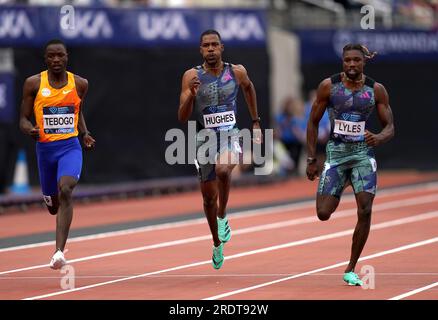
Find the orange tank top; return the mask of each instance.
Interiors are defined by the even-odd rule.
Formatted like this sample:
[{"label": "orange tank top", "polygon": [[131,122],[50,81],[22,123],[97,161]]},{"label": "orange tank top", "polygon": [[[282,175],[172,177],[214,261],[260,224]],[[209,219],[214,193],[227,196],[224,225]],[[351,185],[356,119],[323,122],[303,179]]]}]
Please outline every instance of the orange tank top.
[{"label": "orange tank top", "polygon": [[77,129],[81,100],[77,93],[74,78],[74,74],[67,72],[68,78],[68,82],[64,87],[57,89],[50,86],[48,78],[48,70],[41,72],[41,80],[39,89],[34,102],[34,111],[36,122],[40,130],[40,135],[39,142],[49,142],[63,140],[79,135]]}]

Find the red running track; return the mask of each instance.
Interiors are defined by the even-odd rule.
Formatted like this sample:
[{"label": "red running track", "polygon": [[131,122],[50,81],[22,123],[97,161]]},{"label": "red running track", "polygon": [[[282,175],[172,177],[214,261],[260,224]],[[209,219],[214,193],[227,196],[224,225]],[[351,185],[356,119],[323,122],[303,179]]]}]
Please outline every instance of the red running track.
[{"label": "red running track", "polygon": [[[437,299],[438,261],[435,254],[438,249],[438,183],[425,183],[430,180],[437,180],[437,175],[404,172],[380,174],[379,187],[401,186],[424,181],[421,185],[379,191],[375,201],[371,233],[356,270],[362,276],[367,276],[367,288],[349,287],[342,282],[342,275],[350,253],[351,239],[356,220],[355,197],[345,194],[337,211],[329,221],[321,222],[315,217],[314,200],[283,206],[269,206],[274,202],[314,196],[316,184],[302,179],[272,185],[231,190],[230,209],[259,204],[265,208],[230,214],[229,218],[233,231],[232,239],[225,247],[225,263],[219,271],[211,267],[211,237],[204,217],[164,226],[148,227],[135,231],[68,241],[69,274],[74,271],[74,289],[62,289],[65,273],[49,269],[47,264],[53,251],[53,243],[25,248],[0,249],[0,299],[174,299],[178,300],[195,299],[379,299]],[[72,229],[77,228],[180,215],[201,211],[201,198],[198,192],[140,200],[121,201],[77,206]],[[43,211],[39,210],[24,214],[12,214],[0,216],[0,238],[50,231],[54,229],[54,218]]]}]

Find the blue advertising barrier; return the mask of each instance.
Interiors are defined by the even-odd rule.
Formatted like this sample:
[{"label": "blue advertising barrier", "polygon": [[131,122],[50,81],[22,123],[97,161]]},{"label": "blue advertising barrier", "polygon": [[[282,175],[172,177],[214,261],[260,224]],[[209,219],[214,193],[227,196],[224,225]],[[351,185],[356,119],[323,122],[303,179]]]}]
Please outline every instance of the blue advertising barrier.
[{"label": "blue advertising barrier", "polygon": [[199,35],[206,29],[215,29],[219,31],[226,45],[235,46],[243,45],[248,46],[266,46],[266,19],[264,10],[247,10],[241,9],[233,10],[175,9],[121,8],[98,8],[63,6],[51,7],[2,6],[0,10],[0,46],[4,47],[31,46],[40,46],[52,38],[64,39],[70,45],[89,45],[150,47],[159,45],[184,46],[199,45]]},{"label": "blue advertising barrier", "polygon": [[348,43],[360,43],[365,45],[372,51],[377,51],[376,61],[399,61],[438,60],[438,33],[431,31],[403,30],[388,30],[384,31],[376,30],[305,30],[301,31],[293,31],[300,37],[301,55],[302,63],[322,63],[327,62],[340,61],[343,46]]}]

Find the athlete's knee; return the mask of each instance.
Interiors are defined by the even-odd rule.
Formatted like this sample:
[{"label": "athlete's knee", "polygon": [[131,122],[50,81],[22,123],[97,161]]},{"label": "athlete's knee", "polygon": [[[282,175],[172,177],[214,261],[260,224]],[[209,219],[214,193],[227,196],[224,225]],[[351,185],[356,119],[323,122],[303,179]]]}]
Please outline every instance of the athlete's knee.
[{"label": "athlete's knee", "polygon": [[216,192],[215,194],[204,194],[203,197],[203,201],[204,207],[210,207],[216,205],[217,203],[218,196]]},{"label": "athlete's knee", "polygon": [[332,213],[336,210],[339,203],[339,198],[336,196],[318,195],[316,204],[317,210],[317,214],[318,218],[322,221],[325,221],[329,219]]},{"label": "athlete's knee", "polygon": [[329,219],[331,215],[331,213],[325,210],[317,210],[317,215],[319,219],[319,220],[324,221],[330,220]]},{"label": "athlete's knee", "polygon": [[58,211],[59,207],[59,205],[50,205],[52,206],[47,205],[47,208],[50,214],[52,215],[56,215]]},{"label": "athlete's knee", "polygon": [[319,220],[324,221],[329,220],[330,217],[333,212],[333,210],[331,210],[328,208],[322,206],[318,206],[320,207],[317,207],[317,215],[319,219]]},{"label": "athlete's knee", "polygon": [[366,221],[370,221],[371,218],[372,208],[371,204],[368,205],[358,206],[358,216],[359,220]]},{"label": "athlete's knee", "polygon": [[64,184],[59,186],[59,190],[60,198],[64,200],[70,200],[72,196],[73,189],[74,187],[70,185],[66,184]]},{"label": "athlete's knee", "polygon": [[59,204],[58,195],[53,195],[51,196],[44,196],[44,201],[46,206],[48,210],[51,215],[56,215],[58,211],[59,208]]}]

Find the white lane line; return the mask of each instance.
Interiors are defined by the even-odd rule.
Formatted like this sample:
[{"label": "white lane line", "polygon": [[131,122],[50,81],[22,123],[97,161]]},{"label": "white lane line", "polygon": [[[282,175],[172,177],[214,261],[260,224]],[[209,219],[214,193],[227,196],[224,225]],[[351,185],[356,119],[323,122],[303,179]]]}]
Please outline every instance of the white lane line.
[{"label": "white lane line", "polygon": [[[205,223],[205,217],[202,218],[192,219],[184,221],[165,223],[149,226],[133,228],[117,231],[105,232],[84,236],[72,237],[68,239],[68,243],[72,243],[97,239],[100,239],[138,233],[181,227]],[[268,214],[273,214],[295,210],[315,207],[315,200],[309,200],[292,204],[269,206],[264,208],[239,211],[227,214],[234,219],[243,218]],[[421,190],[431,191],[438,189],[438,182],[433,182],[422,185],[410,186],[406,186],[385,190],[379,192],[379,199],[395,195],[410,193],[414,191]],[[0,253],[4,252],[41,247],[45,246],[54,245],[56,241],[46,241],[45,242],[33,243],[35,244],[22,245],[0,249]],[[347,195],[342,198],[342,204],[354,203],[356,198],[352,195]]]},{"label": "white lane line", "polygon": [[[144,246],[108,252],[100,254],[74,259],[68,261],[69,264],[108,257],[122,254],[126,254],[143,251],[180,245],[211,239],[211,235],[203,235],[200,236],[165,242]],[[242,234],[246,234],[255,232],[264,231],[296,225],[317,222],[319,221],[317,217],[313,215],[313,216],[294,219],[267,224],[265,224],[234,230],[233,233],[234,236]],[[433,202],[438,202],[438,195],[433,194],[417,198],[385,202],[387,203],[376,204],[373,210],[374,212],[378,211],[391,209]],[[47,264],[41,264],[32,266],[3,271],[0,272],[1,275],[49,267]],[[331,219],[337,219],[351,216],[356,214],[356,209],[348,209],[344,210],[341,210],[334,215]]]},{"label": "white lane line", "polygon": [[[204,300],[215,300],[246,292],[264,287],[286,281],[301,277],[307,276],[313,274],[347,265],[350,261],[345,261],[340,263],[335,264],[325,267],[316,269],[288,277],[283,278],[273,281],[267,282],[252,286],[229,292],[202,299]],[[414,248],[421,246],[430,244],[438,242],[438,237],[418,242],[392,249],[380,252],[360,258],[359,261],[363,261],[390,254]]]},{"label": "white lane line", "polygon": [[[165,269],[159,270],[138,275],[115,280],[98,283],[90,285],[67,290],[55,292],[43,295],[27,298],[24,300],[30,300],[41,299],[73,292],[75,292],[102,286],[149,276],[203,265],[211,263],[211,260],[206,260],[198,262]],[[261,253],[312,243],[337,238],[353,234],[354,229],[349,229],[343,231],[305,239],[301,240],[244,252],[226,257],[226,260],[229,260]],[[377,224],[371,227],[374,230],[381,229],[408,223],[410,223],[438,217],[438,211],[433,211],[406,218],[398,219]],[[401,247],[395,249],[389,250],[360,259],[359,261],[366,259],[404,250],[408,248],[415,247],[415,243],[410,245]],[[311,271],[309,273],[314,273],[341,266],[348,263],[348,261],[336,265]],[[428,243],[432,243],[438,241],[438,237],[425,241]],[[302,276],[308,274],[307,273],[285,278],[286,279]],[[231,295],[236,293],[229,293],[225,295]],[[425,243],[424,241],[418,243]]]},{"label": "white lane line", "polygon": [[[74,259],[68,261],[69,264],[108,257],[122,254],[126,254],[143,251],[180,245],[211,239],[211,235],[204,235],[200,236],[165,242],[144,246],[120,250]],[[239,229],[235,229],[233,232],[233,236],[255,232],[264,231],[296,225],[317,222],[319,221],[317,217],[313,215],[313,216],[294,219],[267,224],[260,225]],[[438,202],[438,196],[434,194],[415,198],[388,202],[375,205],[373,212],[403,207],[413,205],[424,204],[432,202]],[[27,267],[8,270],[0,272],[1,275],[49,267],[48,264],[41,264]],[[355,209],[348,209],[344,210],[341,210],[334,215],[331,219],[337,219],[355,215],[357,210]]]},{"label": "white lane line", "polygon": [[400,295],[393,297],[387,300],[400,300],[405,298],[427,290],[432,288],[438,286],[438,282],[436,282],[429,285],[416,289]]},{"label": "white lane line", "polygon": [[[217,277],[227,278],[231,277],[238,278],[245,278],[247,277],[252,278],[283,277],[297,275],[299,272],[289,272],[287,273],[264,273],[242,274],[237,273],[229,274],[224,273],[218,274],[186,274],[182,273],[176,274],[164,274],[149,276],[151,278],[164,278],[162,279],[171,278],[219,278]],[[438,273],[431,272],[433,273],[424,272],[426,273],[412,272],[398,272],[396,273],[374,273],[375,276],[390,276],[411,277],[438,276]],[[31,280],[62,279],[63,275],[59,275],[55,276],[8,276],[0,277],[0,281],[14,280]],[[75,279],[88,279],[111,278],[124,278],[139,275],[137,274],[128,274],[116,275],[112,274],[106,275],[97,274],[87,275],[83,274],[79,275],[75,274]],[[319,273],[317,274],[311,274],[308,276],[319,277],[329,277],[334,276],[338,277],[344,275],[344,273]]]}]

